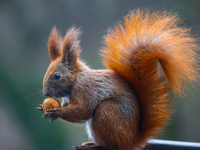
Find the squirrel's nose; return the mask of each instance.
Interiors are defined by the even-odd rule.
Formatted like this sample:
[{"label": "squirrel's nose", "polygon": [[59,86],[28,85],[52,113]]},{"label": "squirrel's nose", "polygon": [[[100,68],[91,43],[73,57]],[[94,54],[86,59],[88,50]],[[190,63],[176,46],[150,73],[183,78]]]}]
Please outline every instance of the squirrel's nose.
[{"label": "squirrel's nose", "polygon": [[50,97],[50,95],[49,91],[45,88],[44,90],[43,88],[43,95],[47,97]]},{"label": "squirrel's nose", "polygon": [[46,92],[45,91],[44,96],[49,97],[50,97],[50,93]]}]

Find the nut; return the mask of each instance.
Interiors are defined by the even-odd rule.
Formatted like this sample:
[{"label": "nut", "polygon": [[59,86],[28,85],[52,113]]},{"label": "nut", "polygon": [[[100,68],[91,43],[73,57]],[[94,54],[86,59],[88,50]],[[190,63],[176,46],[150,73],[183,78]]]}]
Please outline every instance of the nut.
[{"label": "nut", "polygon": [[55,98],[51,97],[48,98],[47,98],[43,101],[42,108],[44,113],[48,112],[47,111],[47,110],[55,108],[60,108],[61,106],[60,102]]}]

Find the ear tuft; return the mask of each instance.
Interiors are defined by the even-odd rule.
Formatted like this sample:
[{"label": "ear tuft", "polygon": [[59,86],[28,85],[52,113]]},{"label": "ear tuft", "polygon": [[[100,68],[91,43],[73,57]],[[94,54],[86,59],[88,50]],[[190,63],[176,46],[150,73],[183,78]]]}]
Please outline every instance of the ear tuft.
[{"label": "ear tuft", "polygon": [[60,36],[58,31],[56,27],[53,27],[50,34],[48,41],[48,44],[47,44],[50,57],[51,61],[53,61],[61,55],[61,49],[60,51],[61,47],[62,40],[61,36]]},{"label": "ear tuft", "polygon": [[61,57],[63,62],[68,64],[69,65],[70,65],[75,62],[78,58],[80,54],[81,50],[79,43],[80,43],[79,39],[78,39],[81,33],[80,29],[78,28],[73,27],[71,28],[66,32],[62,46],[62,50]]}]

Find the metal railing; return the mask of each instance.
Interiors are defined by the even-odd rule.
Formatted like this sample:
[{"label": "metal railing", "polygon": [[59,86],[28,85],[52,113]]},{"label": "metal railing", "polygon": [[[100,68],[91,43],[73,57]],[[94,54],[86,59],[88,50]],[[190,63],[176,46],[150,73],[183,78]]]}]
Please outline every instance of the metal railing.
[{"label": "metal railing", "polygon": [[145,148],[142,149],[145,150],[200,150],[200,143],[188,142],[173,141],[165,140],[149,140],[148,142],[149,146],[148,144]]},{"label": "metal railing", "polygon": [[[165,140],[157,140],[153,139],[148,141],[148,145],[141,149],[144,150],[200,150],[200,143],[188,142],[173,141]],[[73,147],[77,150],[91,150],[90,148],[78,146]],[[94,148],[97,150],[97,149],[100,150],[105,150],[101,148]]]}]

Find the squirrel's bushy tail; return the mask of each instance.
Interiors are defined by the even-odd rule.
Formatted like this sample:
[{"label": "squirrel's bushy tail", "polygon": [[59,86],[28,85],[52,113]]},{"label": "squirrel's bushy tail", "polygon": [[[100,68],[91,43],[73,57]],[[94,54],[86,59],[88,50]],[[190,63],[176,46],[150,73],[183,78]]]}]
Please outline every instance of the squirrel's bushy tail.
[{"label": "squirrel's bushy tail", "polygon": [[168,108],[170,102],[169,91],[173,90],[176,94],[180,95],[184,94],[184,90],[188,84],[195,80],[197,76],[196,60],[196,51],[197,47],[195,38],[192,37],[190,33],[190,29],[178,26],[180,22],[176,15],[174,15],[164,12],[156,12],[151,14],[148,12],[142,12],[139,10],[131,13],[125,17],[124,24],[119,23],[114,29],[110,29],[105,39],[105,46],[102,50],[103,61],[105,66],[113,70],[130,83],[135,90],[139,99],[141,112],[141,119],[138,128],[139,131],[136,143],[144,144],[146,140],[155,136],[160,132],[162,126],[166,125],[171,112]]}]

